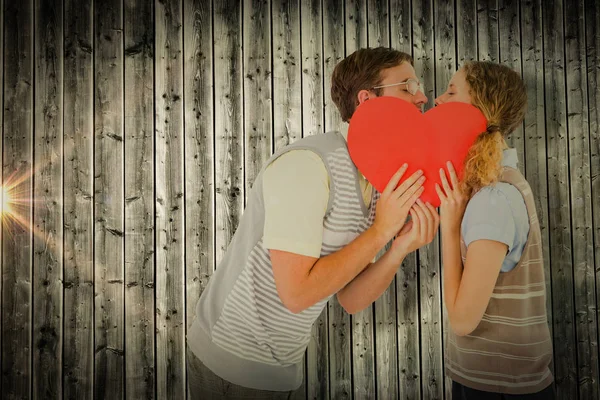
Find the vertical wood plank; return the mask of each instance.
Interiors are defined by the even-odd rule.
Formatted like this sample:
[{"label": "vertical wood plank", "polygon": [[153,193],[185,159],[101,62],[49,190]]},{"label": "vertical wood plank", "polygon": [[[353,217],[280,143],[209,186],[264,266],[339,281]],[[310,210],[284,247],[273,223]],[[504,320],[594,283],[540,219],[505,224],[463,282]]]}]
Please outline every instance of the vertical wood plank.
[{"label": "vertical wood plank", "polygon": [[[435,7],[434,15],[435,27],[435,58],[436,62],[435,69],[435,88],[436,96],[445,92],[452,77],[456,70],[456,47],[455,26],[456,24],[454,14],[455,6],[454,1],[447,1],[445,2],[438,2]],[[442,319],[441,323],[442,337],[441,361],[443,366],[445,344],[444,335],[450,328],[447,311],[443,304],[443,285],[441,277],[441,267],[437,275],[439,296],[436,300],[440,303],[433,303],[439,307],[438,312]],[[444,377],[444,394],[446,398],[451,398],[451,392],[452,382],[450,378]],[[439,231],[435,242],[441,244],[441,237]],[[440,251],[441,245],[436,249]],[[430,276],[434,277],[435,271]],[[446,371],[442,370],[444,376]]]},{"label": "vertical wood plank", "polygon": [[93,55],[93,8],[91,0],[66,0],[64,21],[64,153],[64,338],[64,363],[63,370],[64,398],[70,400],[93,399],[94,373],[94,269],[93,202],[94,180],[93,132],[94,128],[93,113],[94,90],[93,85],[94,60]]},{"label": "vertical wood plank", "polygon": [[[4,225],[4,221],[0,221],[3,225],[0,225],[0,275],[0,301],[0,351],[3,350],[2,344],[3,332],[3,308],[1,303],[3,298],[2,296],[3,282],[2,275],[3,277],[3,245],[2,247],[4,229],[1,228]],[[3,89],[4,87],[4,36],[5,24],[4,18],[5,12],[4,5],[4,1],[0,0],[0,75],[2,78]],[[0,135],[0,145],[3,150],[4,144],[4,114],[3,110],[0,114],[0,127],[2,127],[2,132]],[[2,176],[2,190],[0,190],[0,202],[2,214],[6,203],[4,186],[4,179]],[[4,89],[0,93],[0,104],[2,104],[2,109],[4,109]],[[3,167],[3,151],[0,154],[0,162]],[[2,392],[3,386],[3,380],[0,378],[0,392]],[[0,215],[0,218],[4,219],[3,215]],[[3,364],[0,360],[0,366]]]},{"label": "vertical wood plank", "polygon": [[[374,311],[372,306],[350,316],[352,350],[352,385],[354,398],[359,399],[373,398],[375,394],[375,379],[374,330],[373,325]],[[361,48],[367,47],[367,0],[347,0],[345,4],[345,39],[346,57]]]},{"label": "vertical wood plank", "polygon": [[154,44],[153,3],[146,1],[125,0],[124,5],[124,54],[125,70],[124,74],[125,88],[124,96],[125,162],[125,320],[126,399],[155,399],[155,361],[154,276],[155,272],[154,263],[154,130],[153,122],[154,114],[154,77],[153,70]]},{"label": "vertical wood plank", "polygon": [[244,170],[246,199],[256,177],[270,156],[272,149],[272,89],[271,80],[272,76],[271,57],[271,27],[270,0],[245,0],[243,10],[243,25],[244,112],[245,151],[244,155],[245,163]]},{"label": "vertical wood plank", "polygon": [[124,264],[124,192],[123,99],[123,88],[122,1],[112,0],[100,3],[95,2],[95,120],[94,158],[95,162],[94,179],[95,241],[95,393],[95,398],[121,398],[124,393]]},{"label": "vertical wood plank", "polygon": [[186,231],[185,235],[186,251],[186,310],[187,323],[186,327],[190,326],[195,317],[197,302],[215,268],[214,190],[215,186],[214,169],[214,145],[215,141],[213,120],[215,112],[213,102],[213,66],[212,3],[184,1],[184,20],[183,30],[184,40],[184,68],[185,166],[185,221]]},{"label": "vertical wood plank", "polygon": [[[300,94],[302,90],[301,64],[300,5],[300,0],[280,0],[272,2],[271,9],[272,43],[273,77],[273,136],[272,143],[274,152],[302,137],[302,98]],[[303,373],[303,382],[300,388],[294,392],[293,400],[303,400],[307,398],[306,386],[307,380],[306,373]],[[303,362],[306,368],[306,355]]]},{"label": "vertical wood plank", "polygon": [[497,62],[499,61],[499,49],[498,26],[498,0],[477,0],[477,12],[478,60]]},{"label": "vertical wood plank", "polygon": [[[501,63],[511,68],[522,75],[520,27],[519,0],[498,0],[499,49],[500,59]],[[509,146],[516,149],[519,162],[519,168],[523,173],[526,169],[525,162],[526,162],[524,150],[524,133],[523,126],[520,126],[506,139]]]},{"label": "vertical wood plank", "polygon": [[[421,320],[421,343],[422,397],[427,398],[443,398],[444,393],[441,326],[442,322],[441,309],[439,235],[433,242],[423,249],[419,250],[419,260],[420,264],[419,273]],[[431,0],[413,1],[413,43],[415,63],[415,70],[425,86],[426,94],[429,100],[425,108],[428,109],[433,106],[433,102],[435,95],[435,64],[433,26],[434,22],[433,15],[434,11]]]},{"label": "vertical wood plank", "polygon": [[33,0],[17,2],[9,2],[5,3],[4,26],[5,41],[4,48],[4,128],[2,173],[5,190],[13,200],[8,200],[11,212],[3,214],[2,253],[2,383],[3,397],[9,399],[31,398],[31,379],[32,285],[32,209],[31,205],[33,164],[33,83],[34,76],[33,65]]},{"label": "vertical wood plank", "polygon": [[[301,54],[302,82],[302,132],[303,137],[310,135],[323,133],[324,129],[323,56],[323,42],[322,23],[321,0],[313,0],[300,4]],[[328,322],[328,308],[325,308],[313,326],[311,340],[307,348],[306,369],[307,400],[329,400],[329,363]]]},{"label": "vertical wood plank", "polygon": [[466,61],[477,60],[478,42],[477,15],[477,0],[456,0],[456,20],[457,27],[456,32],[457,54],[459,65],[460,68]]},{"label": "vertical wood plank", "polygon": [[568,141],[566,139],[571,199],[571,239],[573,247],[573,258],[575,305],[575,322],[577,345],[577,377],[579,398],[598,398],[598,339],[596,311],[596,298],[594,260],[593,220],[591,199],[590,152],[590,135],[588,121],[587,87],[585,50],[584,0],[571,1],[564,5],[565,49],[567,123]]},{"label": "vertical wood plank", "polygon": [[301,65],[300,6],[299,0],[279,0],[272,3],[273,72],[273,150],[275,151],[299,139],[302,134],[302,99],[300,95],[302,88]]},{"label": "vertical wood plank", "polygon": [[[600,4],[593,0],[586,0],[585,5],[586,55],[588,95],[588,101],[590,144],[591,190],[593,217],[594,254],[596,284],[596,319],[600,318],[600,306],[598,302],[600,298],[600,219],[600,96],[597,89],[600,82]],[[596,377],[596,386],[600,385],[600,378]]]},{"label": "vertical wood plank", "polygon": [[33,276],[33,397],[41,399],[62,399],[63,292],[62,288],[63,274],[62,168],[63,150],[62,138],[63,120],[63,17],[62,0],[45,1],[35,0],[35,73],[34,86],[36,94],[35,99],[34,135],[35,139],[34,155],[35,175],[33,193],[37,201],[33,216],[34,237]]},{"label": "vertical wood plank", "polygon": [[577,398],[577,368],[575,355],[577,350],[574,322],[572,246],[571,238],[567,127],[565,80],[563,15],[563,3],[559,0],[544,2],[542,9],[543,42],[544,47],[545,101],[547,144],[548,183],[549,199],[550,257],[551,262],[553,299],[555,376],[557,393],[557,398]]},{"label": "vertical wood plank", "polygon": [[346,0],[344,10],[345,8],[344,23],[346,56],[361,48],[367,47],[367,33],[368,29],[367,24],[367,0]]},{"label": "vertical wood plank", "polygon": [[157,399],[172,398],[183,399],[186,395],[185,362],[185,325],[184,282],[184,236],[185,230],[184,211],[184,141],[183,118],[183,69],[182,4],[180,0],[160,0],[155,3],[156,30],[155,39],[155,120],[156,150],[155,154],[156,172],[155,206],[156,214],[156,362]]},{"label": "vertical wood plank", "polygon": [[238,225],[243,206],[243,164],[243,134],[242,71],[242,43],[241,32],[242,14],[241,5],[234,0],[214,2],[214,41],[215,127],[216,223],[216,264],[220,262]]},{"label": "vertical wood plank", "polygon": [[390,43],[389,5],[387,0],[367,0],[367,13],[368,31],[367,35],[369,47],[377,47],[381,46],[385,47],[389,47]]},{"label": "vertical wood plank", "polygon": [[[541,6],[541,0],[528,0],[521,3],[520,7],[521,15],[521,39],[523,78],[526,84],[528,101],[528,107],[524,121],[525,155],[526,153],[525,173],[534,195],[542,237],[542,246],[544,261],[547,297],[547,312],[550,330],[552,335],[552,294],[549,240],[548,194],[547,177],[547,161],[546,142],[544,84],[542,33]],[[553,363],[551,367],[554,372]]]},{"label": "vertical wood plank", "polygon": [[[351,322],[350,317],[340,305],[335,295],[328,302],[329,365],[330,399],[352,399],[352,383]],[[323,22],[323,47],[324,121],[324,131],[341,131],[348,126],[342,121],[339,112],[330,95],[332,73],[337,63],[343,59],[344,55],[345,40],[343,26],[339,26],[339,21],[345,21],[343,2],[323,2],[322,14]]]},{"label": "vertical wood plank", "polygon": [[[398,398],[409,400],[421,398],[420,330],[419,319],[419,291],[417,251],[407,256],[398,270],[396,276],[397,341],[398,363]],[[390,17],[391,47],[409,54],[413,55],[411,5],[411,0],[403,0],[390,2]],[[421,72],[417,70],[417,75]]]}]

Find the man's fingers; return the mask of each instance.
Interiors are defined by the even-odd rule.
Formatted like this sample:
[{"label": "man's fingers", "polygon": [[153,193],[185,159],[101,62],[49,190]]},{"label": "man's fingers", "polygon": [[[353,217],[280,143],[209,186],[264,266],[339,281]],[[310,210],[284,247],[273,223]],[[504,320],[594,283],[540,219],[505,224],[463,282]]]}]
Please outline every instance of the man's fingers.
[{"label": "man's fingers", "polygon": [[399,187],[394,190],[394,194],[399,198],[407,191],[411,189],[411,188],[415,186],[419,187],[424,183],[425,179],[423,176],[423,172],[420,170],[412,174],[409,178],[407,178]]},{"label": "man's fingers", "polygon": [[388,196],[393,192],[403,175],[406,171],[408,167],[409,166],[405,163],[392,177],[388,183],[382,194],[383,195]]}]

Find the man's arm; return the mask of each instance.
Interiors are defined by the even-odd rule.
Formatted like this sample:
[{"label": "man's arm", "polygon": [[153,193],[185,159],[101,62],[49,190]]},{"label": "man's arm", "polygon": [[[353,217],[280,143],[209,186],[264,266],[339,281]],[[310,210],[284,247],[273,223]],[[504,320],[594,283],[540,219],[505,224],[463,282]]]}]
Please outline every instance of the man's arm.
[{"label": "man's arm", "polygon": [[383,247],[403,226],[409,211],[423,191],[422,185],[424,180],[420,171],[416,173],[396,188],[396,187],[407,167],[402,167],[392,178],[383,192],[377,205],[377,212],[374,224],[350,243],[338,251],[322,258],[309,257],[283,251],[270,250],[275,281],[280,298],[286,307],[292,312],[297,313],[338,292],[368,266],[370,262]]},{"label": "man's arm", "polygon": [[429,243],[434,239],[439,226],[439,216],[434,207],[430,203],[425,204],[419,199],[410,212],[412,220],[406,224],[398,234],[391,247],[380,259],[366,268],[346,286],[337,293],[338,300],[348,313],[353,314],[364,309],[378,299],[389,286],[393,279],[398,268],[408,254]]}]

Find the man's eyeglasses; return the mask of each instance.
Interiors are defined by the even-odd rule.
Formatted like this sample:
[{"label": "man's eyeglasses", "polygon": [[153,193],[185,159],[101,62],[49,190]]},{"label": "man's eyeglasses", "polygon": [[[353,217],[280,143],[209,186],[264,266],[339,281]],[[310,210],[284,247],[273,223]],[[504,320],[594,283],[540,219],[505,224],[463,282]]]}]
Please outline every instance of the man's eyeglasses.
[{"label": "man's eyeglasses", "polygon": [[407,86],[407,90],[411,95],[415,95],[418,91],[423,89],[422,88],[421,84],[418,80],[412,79],[405,80],[407,81],[396,83],[383,85],[375,86],[371,89],[378,89],[387,87],[391,87],[401,85],[405,85]]}]

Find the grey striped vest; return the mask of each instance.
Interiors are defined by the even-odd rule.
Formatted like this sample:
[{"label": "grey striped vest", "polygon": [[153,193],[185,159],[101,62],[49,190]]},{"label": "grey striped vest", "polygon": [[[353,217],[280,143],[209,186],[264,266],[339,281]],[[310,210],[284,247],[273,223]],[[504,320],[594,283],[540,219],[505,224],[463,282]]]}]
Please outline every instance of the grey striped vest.
[{"label": "grey striped vest", "polygon": [[196,317],[188,333],[188,345],[201,362],[222,378],[238,385],[265,390],[294,390],[301,384],[303,356],[311,338],[312,327],[329,299],[324,299],[300,313],[292,314],[282,303],[277,292],[268,250],[263,246],[264,206],[262,195],[262,177],[264,168],[287,151],[305,149],[312,150],[322,158],[330,178],[330,195],[324,220],[321,256],[325,256],[342,248],[369,227],[374,220],[376,202],[379,195],[374,189],[370,209],[366,208],[363,202],[356,169],[349,156],[345,140],[337,131],[302,139],[274,154],[263,168],[252,188],[244,215],[223,259],[212,276],[196,307]]}]

